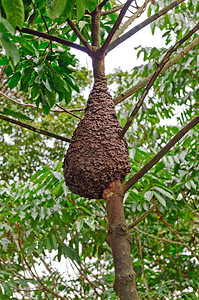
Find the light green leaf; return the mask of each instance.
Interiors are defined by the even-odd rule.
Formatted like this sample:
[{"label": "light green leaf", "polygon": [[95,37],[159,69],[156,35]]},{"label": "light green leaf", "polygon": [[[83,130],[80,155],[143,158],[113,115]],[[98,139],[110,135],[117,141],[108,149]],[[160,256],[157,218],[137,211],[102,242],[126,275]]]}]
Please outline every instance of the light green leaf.
[{"label": "light green leaf", "polygon": [[153,194],[158,201],[164,206],[166,207],[166,202],[162,196],[154,191],[153,190]]},{"label": "light green leaf", "polygon": [[20,57],[16,47],[15,46],[9,39],[7,36],[0,32],[0,42],[2,46],[5,50],[8,57],[12,59],[11,60],[15,67],[19,62],[20,60]]},{"label": "light green leaf", "polygon": [[174,198],[172,194],[159,187],[155,186],[154,185],[154,189],[158,190],[160,193],[171,199],[173,199]]},{"label": "light green leaf", "polygon": [[22,0],[2,0],[2,5],[6,14],[7,19],[13,27],[14,28],[18,27],[21,29],[22,29],[24,22],[24,5]]},{"label": "light green leaf", "polygon": [[48,16],[51,18],[58,18],[63,12],[66,6],[66,0],[54,0],[52,1],[47,1],[48,12]]},{"label": "light green leaf", "polygon": [[150,201],[153,195],[153,192],[151,191],[147,191],[144,195],[145,198],[149,201]]}]

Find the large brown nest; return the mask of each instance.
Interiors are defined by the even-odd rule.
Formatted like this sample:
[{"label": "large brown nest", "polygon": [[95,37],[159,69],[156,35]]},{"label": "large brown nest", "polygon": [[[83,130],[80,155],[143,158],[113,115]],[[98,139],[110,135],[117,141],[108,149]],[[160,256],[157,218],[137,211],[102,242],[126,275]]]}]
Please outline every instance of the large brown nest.
[{"label": "large brown nest", "polygon": [[81,120],[76,130],[75,130],[70,144],[64,160],[64,175],[66,184],[70,189],[74,193],[84,197],[101,199],[102,197],[103,190],[108,187],[111,182],[118,179],[122,181],[124,180],[126,174],[130,172],[130,165],[126,143],[119,135],[121,131],[121,127],[118,122],[112,98],[107,89],[106,78],[100,78],[95,83],[88,100],[85,115]]}]

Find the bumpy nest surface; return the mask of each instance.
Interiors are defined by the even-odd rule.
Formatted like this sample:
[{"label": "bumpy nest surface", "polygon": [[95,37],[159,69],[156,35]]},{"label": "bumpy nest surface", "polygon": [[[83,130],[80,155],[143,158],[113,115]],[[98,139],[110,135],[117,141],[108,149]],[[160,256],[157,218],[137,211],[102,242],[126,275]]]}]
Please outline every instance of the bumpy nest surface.
[{"label": "bumpy nest surface", "polygon": [[100,78],[100,80],[96,81],[88,99],[85,115],[81,120],[73,135],[70,145],[64,160],[64,175],[66,184],[70,189],[74,193],[84,197],[96,199],[102,198],[102,193],[104,189],[108,187],[111,182],[117,179],[124,180],[125,176],[130,170],[130,165],[126,143],[123,139],[120,139],[119,134],[121,131],[121,127],[118,122],[112,98],[107,89],[106,78]]}]

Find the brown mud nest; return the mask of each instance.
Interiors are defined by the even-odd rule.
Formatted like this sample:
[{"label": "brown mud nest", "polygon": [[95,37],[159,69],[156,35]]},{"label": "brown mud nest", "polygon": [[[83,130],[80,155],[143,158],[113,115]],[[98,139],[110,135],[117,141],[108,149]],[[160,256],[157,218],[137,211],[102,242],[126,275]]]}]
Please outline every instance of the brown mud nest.
[{"label": "brown mud nest", "polygon": [[88,100],[85,115],[81,120],[76,130],[75,130],[70,144],[64,160],[64,175],[66,184],[72,192],[81,196],[94,199],[98,199],[102,198],[103,190],[108,187],[111,182],[118,179],[122,181],[124,180],[126,174],[130,172],[130,164],[126,142],[120,138],[121,127],[117,119],[113,101],[111,96],[108,92],[106,78],[99,78],[95,83]]}]

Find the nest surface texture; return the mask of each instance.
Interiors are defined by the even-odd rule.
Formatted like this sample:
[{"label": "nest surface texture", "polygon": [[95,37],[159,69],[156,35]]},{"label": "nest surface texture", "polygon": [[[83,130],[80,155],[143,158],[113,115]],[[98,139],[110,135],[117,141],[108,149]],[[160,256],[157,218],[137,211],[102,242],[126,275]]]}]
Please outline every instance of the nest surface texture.
[{"label": "nest surface texture", "polygon": [[98,199],[102,198],[103,190],[108,187],[111,182],[118,179],[123,181],[127,173],[130,173],[130,164],[126,142],[120,138],[121,127],[117,119],[113,101],[111,96],[108,92],[106,78],[100,78],[95,83],[88,100],[85,115],[80,121],[74,133],[64,160],[64,175],[66,184],[70,189],[74,193],[87,198]]}]

